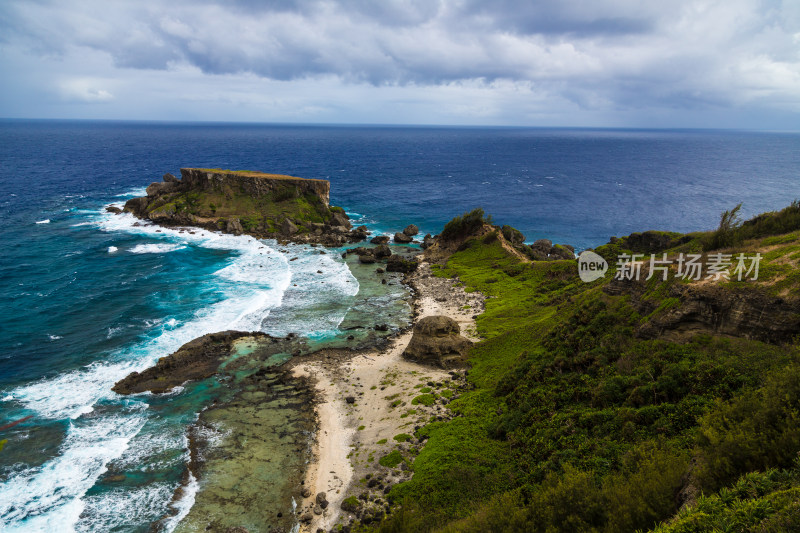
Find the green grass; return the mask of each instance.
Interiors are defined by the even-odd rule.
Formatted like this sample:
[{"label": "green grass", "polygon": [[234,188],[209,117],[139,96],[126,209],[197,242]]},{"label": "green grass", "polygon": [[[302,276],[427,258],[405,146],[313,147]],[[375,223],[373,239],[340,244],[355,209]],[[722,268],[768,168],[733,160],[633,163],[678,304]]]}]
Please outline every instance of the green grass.
[{"label": "green grass", "polygon": [[396,441],[401,442],[405,442],[411,439],[413,437],[412,436],[406,433],[403,433],[396,435],[392,438]]}]

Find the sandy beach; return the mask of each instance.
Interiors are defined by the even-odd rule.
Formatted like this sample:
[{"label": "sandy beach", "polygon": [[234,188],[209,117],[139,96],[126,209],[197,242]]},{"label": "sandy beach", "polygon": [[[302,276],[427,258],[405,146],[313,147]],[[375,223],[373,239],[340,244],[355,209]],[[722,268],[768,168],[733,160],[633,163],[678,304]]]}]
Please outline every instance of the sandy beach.
[{"label": "sandy beach", "polygon": [[[449,417],[448,398],[439,397],[431,406],[413,402],[414,398],[429,389],[445,390],[454,389],[463,375],[463,370],[446,370],[420,365],[406,360],[401,356],[413,335],[410,330],[397,335],[386,349],[357,352],[335,351],[318,354],[313,360],[299,360],[292,367],[294,375],[313,377],[318,397],[316,408],[318,426],[314,448],[314,461],[309,465],[303,486],[306,496],[298,504],[297,515],[301,520],[301,531],[330,530],[340,519],[346,522],[350,517],[340,506],[345,497],[358,495],[367,489],[366,478],[371,477],[369,487],[379,491],[410,477],[412,472],[404,468],[388,468],[378,465],[379,458],[396,449],[406,451],[411,447],[423,445],[412,438],[415,429],[431,419]],[[477,341],[474,318],[483,311],[483,297],[478,293],[465,293],[455,280],[432,277],[428,263],[421,263],[420,268],[407,279],[415,290],[415,322],[424,316],[444,315],[458,321],[463,335],[473,341]],[[319,505],[316,498],[319,493],[325,493],[327,504]]]}]

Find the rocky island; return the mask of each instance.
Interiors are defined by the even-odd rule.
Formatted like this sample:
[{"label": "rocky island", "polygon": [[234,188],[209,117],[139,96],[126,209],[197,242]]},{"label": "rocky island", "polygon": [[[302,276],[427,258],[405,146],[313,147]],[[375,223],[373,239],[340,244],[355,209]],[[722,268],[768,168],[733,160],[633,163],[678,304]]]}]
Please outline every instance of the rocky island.
[{"label": "rocky island", "polygon": [[353,228],[343,208],[329,205],[330,184],[327,180],[311,179],[252,171],[191,168],[181,168],[181,180],[169,173],[164,175],[162,182],[154,182],[146,188],[146,196],[131,199],[124,205],[124,211],[164,226],[196,226],[212,230],[301,243],[314,243],[333,246],[364,240],[368,234],[365,227]]}]

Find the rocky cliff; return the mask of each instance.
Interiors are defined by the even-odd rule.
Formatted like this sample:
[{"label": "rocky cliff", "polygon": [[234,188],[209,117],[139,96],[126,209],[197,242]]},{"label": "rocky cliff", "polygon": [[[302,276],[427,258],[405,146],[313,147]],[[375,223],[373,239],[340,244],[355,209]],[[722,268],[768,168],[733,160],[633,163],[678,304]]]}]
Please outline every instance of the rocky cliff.
[{"label": "rocky cliff", "polygon": [[165,226],[189,225],[236,234],[249,234],[259,238],[273,238],[298,242],[310,242],[333,246],[364,240],[368,234],[365,227],[354,229],[342,208],[329,206],[330,183],[326,180],[310,179],[251,171],[235,171],[214,169],[182,168],[180,180],[171,174],[165,174],[162,182],[155,182],[146,188],[147,195],[129,200],[125,206],[125,211]]}]

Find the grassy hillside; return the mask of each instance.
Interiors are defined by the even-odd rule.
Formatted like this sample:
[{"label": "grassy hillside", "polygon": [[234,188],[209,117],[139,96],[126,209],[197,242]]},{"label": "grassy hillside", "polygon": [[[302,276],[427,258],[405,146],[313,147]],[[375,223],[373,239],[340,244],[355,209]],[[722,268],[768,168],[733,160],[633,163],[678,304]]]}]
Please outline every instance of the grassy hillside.
[{"label": "grassy hillside", "polygon": [[739,307],[753,301],[792,303],[800,296],[800,220],[797,202],[780,213],[762,215],[761,222],[740,223],[728,212],[729,224],[717,232],[619,239],[598,251],[609,259],[643,243],[671,256],[683,252],[762,253],[759,280],[708,282],[658,278],[613,288],[613,270],[603,279],[587,284],[578,279],[576,261],[521,261],[490,235],[468,241],[441,266],[434,266],[438,275],[458,278],[464,284],[487,295],[486,310],[476,321],[483,340],[471,349],[469,379],[474,388],[449,405],[459,416],[448,422],[432,422],[416,432],[428,442],[413,462],[414,478],[390,491],[396,509],[380,524],[360,527],[380,531],[631,531],[655,528],[658,532],[699,531],[785,531],[800,527],[800,468],[800,348],[797,342],[764,342],[745,337],[700,329],[675,343],[649,326],[687,306],[689,293],[733,294]]}]

